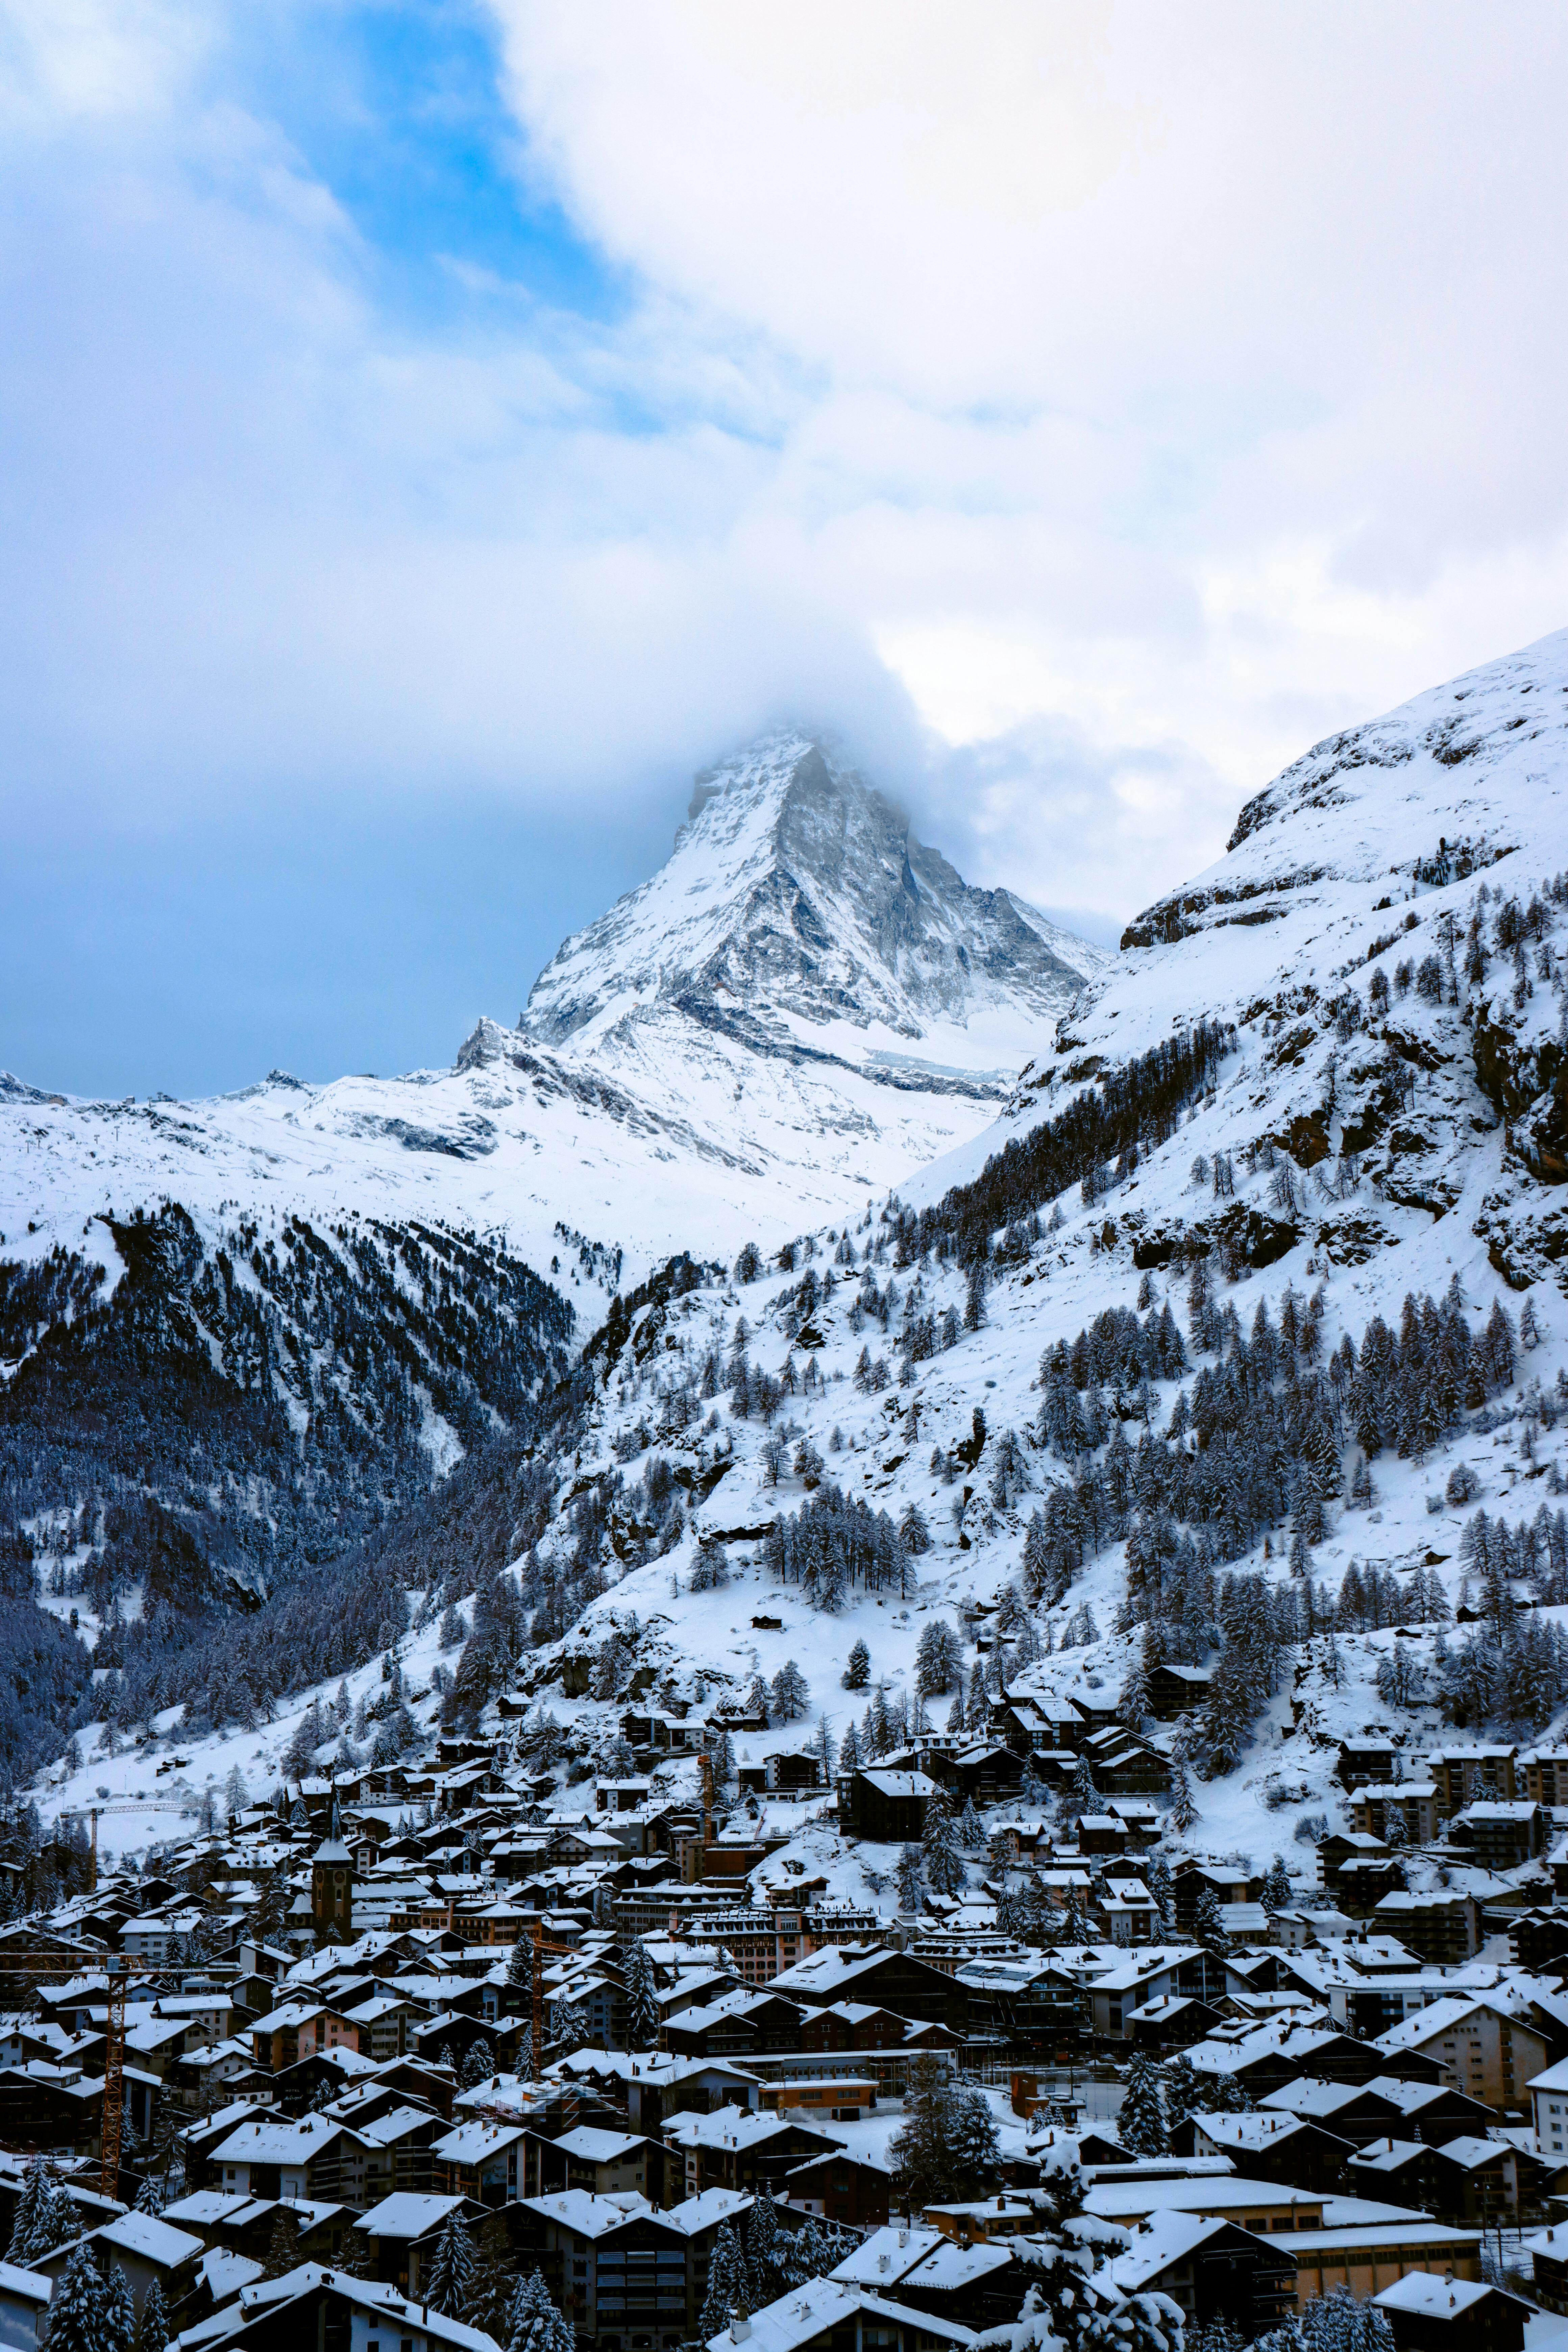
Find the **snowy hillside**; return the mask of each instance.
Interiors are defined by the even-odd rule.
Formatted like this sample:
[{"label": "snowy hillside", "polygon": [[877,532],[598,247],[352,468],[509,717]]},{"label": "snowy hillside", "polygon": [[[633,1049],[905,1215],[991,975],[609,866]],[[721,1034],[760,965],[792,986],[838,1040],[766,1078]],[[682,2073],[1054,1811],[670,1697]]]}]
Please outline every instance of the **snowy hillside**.
[{"label": "snowy hillside", "polygon": [[[982,1683],[1114,1706],[1163,1761],[1171,1840],[1312,1876],[1315,1855],[1291,1825],[1344,1819],[1333,1754],[1340,1736],[1384,1732],[1414,1775],[1447,1727],[1496,1726],[1523,1744],[1548,1732],[1568,1701],[1568,1521],[1563,1505],[1568,1319],[1559,1280],[1558,1096],[1568,903],[1568,638],[1557,636],[1313,751],[1247,808],[1225,861],[1144,916],[990,1131],[901,1186],[901,1198],[830,1221],[751,1281],[679,1266],[611,1320],[560,1429],[546,1524],[510,1571],[506,1611],[485,1586],[447,1712],[485,1722],[503,1689],[547,1704],[569,1738],[613,1763],[630,1677],[665,1706],[777,1691],[773,1727],[737,1738],[737,1759],[802,1743],[792,1661],[833,1738],[895,1746]],[[843,1848],[826,1822],[806,1821],[764,1865],[889,1907],[889,1851]],[[1147,1680],[1163,1661],[1205,1676],[1180,1726],[1151,1719]],[[291,1729],[289,1717],[250,1738],[270,1769]],[[214,1739],[188,1769],[222,1779],[228,1750]],[[857,1641],[870,1654],[867,1687],[842,1685]],[[79,1796],[100,1768],[90,1763],[47,1797]],[[672,1762],[663,1784],[690,1788],[693,1766]],[[425,1593],[426,1622],[458,1591]]]}]

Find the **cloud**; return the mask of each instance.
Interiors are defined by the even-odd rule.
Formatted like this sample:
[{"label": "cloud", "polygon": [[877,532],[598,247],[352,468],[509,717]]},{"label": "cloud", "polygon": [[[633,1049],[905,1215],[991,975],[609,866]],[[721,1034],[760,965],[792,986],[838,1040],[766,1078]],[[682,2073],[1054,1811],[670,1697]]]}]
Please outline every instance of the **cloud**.
[{"label": "cloud", "polygon": [[504,0],[437,13],[375,7],[238,11],[226,0],[0,0],[0,621],[12,840],[160,836],[173,858],[194,818],[263,825],[333,795],[458,843],[453,812],[500,801],[540,820],[589,810],[648,841],[679,813],[689,772],[782,715],[836,729],[976,875],[1119,918],[1216,854],[1238,803],[1314,738],[1562,622],[1568,605],[1568,461],[1557,415],[1568,351],[1561,11],[1424,9],[1419,41],[1397,12],[921,5],[588,12]]}]

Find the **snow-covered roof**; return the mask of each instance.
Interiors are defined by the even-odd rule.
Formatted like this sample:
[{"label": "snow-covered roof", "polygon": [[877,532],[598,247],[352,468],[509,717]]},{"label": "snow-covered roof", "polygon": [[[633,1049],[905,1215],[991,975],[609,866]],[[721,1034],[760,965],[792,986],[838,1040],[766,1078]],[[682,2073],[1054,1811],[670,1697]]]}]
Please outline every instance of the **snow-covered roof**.
[{"label": "snow-covered roof", "polygon": [[354,2228],[369,2236],[407,2240],[419,2239],[442,2224],[451,2213],[469,2201],[462,2196],[448,2194],[436,2195],[404,2191],[393,2193],[354,2221]]},{"label": "snow-covered roof", "polygon": [[518,2200],[529,2210],[572,2230],[577,2236],[593,2240],[613,2233],[634,2221],[654,2216],[656,2210],[642,2195],[631,2191],[611,2197],[597,2195],[584,2189],[570,2189]]},{"label": "snow-covered roof", "polygon": [[1417,2315],[1458,2320],[1467,2314],[1476,2315],[1479,2306],[1498,2296],[1519,2304],[1522,2311],[1531,2307],[1483,2281],[1467,2281],[1424,2272],[1411,2272],[1371,2298],[1377,2307]]}]

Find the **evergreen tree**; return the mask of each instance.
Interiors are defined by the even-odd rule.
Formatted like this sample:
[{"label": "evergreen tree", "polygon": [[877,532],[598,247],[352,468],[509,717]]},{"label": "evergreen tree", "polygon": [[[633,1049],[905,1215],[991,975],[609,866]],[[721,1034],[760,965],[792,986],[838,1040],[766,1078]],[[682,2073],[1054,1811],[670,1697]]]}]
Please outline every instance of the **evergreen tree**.
[{"label": "evergreen tree", "polygon": [[14,2211],[12,2231],[4,2259],[16,2266],[23,2267],[33,2259],[36,2234],[42,2217],[55,2192],[54,2178],[41,2155],[34,2155],[26,2165],[22,2189]]},{"label": "evergreen tree", "polygon": [[959,1844],[968,1852],[982,1852],[986,1846],[986,1833],[972,1799],[967,1798],[957,1825],[957,1837]]},{"label": "evergreen tree", "polygon": [[809,1685],[794,1659],[786,1661],[774,1678],[771,1693],[772,1720],[787,1724],[797,1719],[805,1713],[809,1702]]},{"label": "evergreen tree", "polygon": [[1196,1904],[1194,1934],[1197,1941],[1215,1958],[1224,1958],[1229,1956],[1233,1948],[1232,1941],[1225,1927],[1218,1900],[1212,1888],[1205,1887],[1200,1891]]},{"label": "evergreen tree", "polygon": [[1191,1828],[1198,1816],[1198,1810],[1193,1793],[1185,1762],[1178,1756],[1172,1760],[1170,1779],[1171,1800],[1168,1816],[1171,1828],[1178,1833],[1184,1833]]},{"label": "evergreen tree", "polygon": [[454,2210],[440,2231],[426,2281],[425,2298],[440,2315],[454,2319],[462,2320],[474,2287],[477,2264],[473,2244],[460,2210]]},{"label": "evergreen tree", "polygon": [[1174,2147],[1178,2136],[1193,2113],[1205,2105],[1207,2095],[1189,2060],[1183,2053],[1165,2062],[1161,2071],[1168,2147]]},{"label": "evergreen tree", "polygon": [[298,2266],[302,2259],[300,2248],[300,2227],[297,2214],[290,2205],[281,2202],[278,2207],[262,2272],[263,2278],[273,2279],[285,2275]]},{"label": "evergreen tree", "polygon": [[776,2258],[776,2218],[772,2187],[764,2180],[756,2191],[747,2226],[745,2250],[752,2288],[759,2309],[774,2300],[784,2286]]},{"label": "evergreen tree", "polygon": [[105,2352],[104,2326],[106,2290],[89,2245],[83,2241],[69,2257],[51,2300],[47,2314],[49,2352]]},{"label": "evergreen tree", "polygon": [[913,1844],[907,1844],[902,1848],[896,1870],[900,1910],[910,1913],[918,1911],[924,1896],[923,1857],[921,1848]]},{"label": "evergreen tree", "polygon": [[1134,2056],[1129,2068],[1126,2089],[1117,2123],[1117,2136],[1121,2145],[1136,2157],[1155,2156],[1164,2153],[1168,2144],[1168,2130],[1162,2102],[1159,2069],[1151,2059],[1141,2053]]},{"label": "evergreen tree", "polygon": [[519,2283],[508,2311],[508,2329],[505,2340],[506,2352],[575,2352],[575,2333],[556,2308],[537,2267],[529,2279]]},{"label": "evergreen tree", "polygon": [[1262,1905],[1270,1916],[1289,1905],[1293,1896],[1289,1874],[1281,1855],[1276,1854],[1266,1876],[1261,1895]]},{"label": "evergreen tree", "polygon": [[707,2293],[699,2324],[700,2336],[706,2340],[725,2330],[734,2314],[748,2317],[754,2307],[746,2260],[735,2225],[727,2220],[718,2231],[710,2263]]},{"label": "evergreen tree", "polygon": [[507,2335],[510,2305],[518,2281],[506,2221],[500,2211],[489,2213],[480,2230],[468,2297],[462,2316],[467,2325],[478,2328],[500,2344]]},{"label": "evergreen tree", "polygon": [[587,2037],[586,2019],[581,2008],[564,1993],[558,1996],[552,2004],[550,2012],[552,2038],[569,2052],[581,2046]]},{"label": "evergreen tree", "polygon": [[144,2294],[135,2342],[135,2352],[164,2352],[170,2335],[168,2314],[161,2283],[153,2277]]},{"label": "evergreen tree", "polygon": [[1100,1795],[1093,1780],[1091,1768],[1087,1755],[1081,1754],[1078,1758],[1072,1780],[1064,1796],[1062,1811],[1065,1819],[1076,1821],[1084,1813],[1098,1811],[1100,1803]]},{"label": "evergreen tree", "polygon": [[133,2296],[122,2266],[114,2263],[105,2286],[101,2324],[103,2352],[134,2352],[137,2321]]},{"label": "evergreen tree", "polygon": [[62,2185],[51,2182],[33,2229],[31,2260],[35,2263],[44,2255],[71,2243],[81,2233],[82,2222],[74,2201]]},{"label": "evergreen tree", "polygon": [[466,2052],[458,2072],[458,2085],[464,2089],[473,2089],[489,2081],[493,2072],[490,2049],[481,2035],[476,2035]]},{"label": "evergreen tree", "polygon": [[921,1848],[922,1875],[932,1891],[944,1895],[952,1895],[967,1885],[967,1872],[958,1850],[951,1805],[942,1789],[934,1789],[927,1802]]},{"label": "evergreen tree", "polygon": [[513,1997],[515,2012],[521,2014],[531,2005],[534,1953],[531,1939],[521,1933],[512,1946],[504,1981]]},{"label": "evergreen tree", "polygon": [[627,2046],[633,2051],[649,2051],[657,2045],[660,2017],[654,1966],[644,1940],[633,1941],[626,1958],[625,1986]]}]

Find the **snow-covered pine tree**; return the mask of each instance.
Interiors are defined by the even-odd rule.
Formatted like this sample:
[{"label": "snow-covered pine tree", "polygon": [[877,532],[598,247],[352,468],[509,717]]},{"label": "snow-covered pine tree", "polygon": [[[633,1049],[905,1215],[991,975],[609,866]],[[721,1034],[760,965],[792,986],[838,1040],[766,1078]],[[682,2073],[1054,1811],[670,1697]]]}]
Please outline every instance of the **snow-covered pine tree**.
[{"label": "snow-covered pine tree", "polygon": [[516,2264],[511,2251],[506,2221],[499,2210],[489,2214],[481,2228],[475,2252],[474,2273],[462,2318],[467,2325],[478,2328],[500,2344],[507,2330],[510,2306],[517,2283]]},{"label": "snow-covered pine tree", "polygon": [[1087,1812],[1097,1812],[1100,1805],[1100,1794],[1095,1785],[1089,1758],[1080,1752],[1076,1763],[1073,1776],[1064,1795],[1062,1804],[1063,1819],[1075,1821]]},{"label": "snow-covered pine tree", "polygon": [[48,2352],[105,2352],[104,2323],[106,2290],[89,2245],[83,2241],[69,2256],[48,2306]]},{"label": "snow-covered pine tree", "polygon": [[1180,2053],[1165,2062],[1161,2070],[1163,2096],[1168,2147],[1174,2147],[1192,2113],[1205,2105],[1208,2095],[1185,2053]]},{"label": "snow-covered pine tree", "polygon": [[776,2299],[784,2285],[776,2258],[776,2218],[772,2188],[764,2181],[755,2195],[746,2228],[745,2249],[749,2277],[757,2309]]},{"label": "snow-covered pine tree", "polygon": [[460,2210],[454,2210],[440,2231],[425,2282],[424,2299],[442,2315],[461,2321],[473,2289],[476,2269],[476,2257],[473,2243]]},{"label": "snow-covered pine tree", "polygon": [[1215,1958],[1228,1958],[1233,1948],[1232,1940],[1225,1926],[1218,1899],[1211,1887],[1203,1887],[1198,1895],[1195,1910],[1194,1933],[1196,1940]]},{"label": "snow-covered pine tree", "polygon": [[1184,1833],[1191,1828],[1198,1816],[1198,1810],[1193,1792],[1185,1761],[1179,1757],[1173,1757],[1171,1764],[1170,1781],[1171,1798],[1168,1817],[1169,1826],[1178,1833]]},{"label": "snow-covered pine tree", "polygon": [[550,2011],[551,2036],[558,2043],[563,2044],[568,2053],[581,2046],[587,2040],[587,2021],[582,2009],[563,1992],[552,2002]]},{"label": "snow-covered pine tree", "polygon": [[809,1686],[796,1662],[792,1659],[786,1661],[775,1676],[771,1690],[771,1715],[773,1721],[786,1723],[795,1722],[805,1713],[809,1703]]},{"label": "snow-covered pine tree", "polygon": [[925,1890],[922,1851],[919,1845],[909,1843],[902,1848],[895,1874],[898,1886],[900,1910],[911,1914],[919,1910],[923,1900]]},{"label": "snow-covered pine tree", "polygon": [[161,2284],[155,2276],[150,2283],[144,2294],[135,2340],[135,2352],[163,2352],[169,2339],[170,2331],[167,2308]]},{"label": "snow-covered pine tree", "polygon": [[575,2352],[575,2333],[557,2309],[537,2267],[529,2278],[520,2283],[509,2305],[506,2352]]},{"label": "snow-covered pine tree", "polygon": [[34,2155],[26,2164],[22,2189],[14,2211],[12,2232],[5,2251],[5,2261],[21,2268],[33,2259],[37,2225],[55,2190],[54,2178],[42,2155]]},{"label": "snow-covered pine tree", "polygon": [[122,2266],[114,2262],[106,2283],[102,2317],[102,2340],[105,2352],[134,2352],[137,2320],[133,2295]]},{"label": "snow-covered pine tree", "polygon": [[31,2261],[36,2262],[45,2254],[68,2245],[82,2232],[82,2221],[75,2203],[63,2185],[51,2181],[33,2229]]},{"label": "snow-covered pine tree", "polygon": [[984,1850],[986,1843],[986,1833],[974,1806],[973,1799],[969,1797],[958,1820],[956,1835],[960,1846],[969,1852],[979,1852]]},{"label": "snow-covered pine tree", "polygon": [[717,2234],[710,2262],[707,2292],[699,2325],[700,2336],[705,2341],[725,2330],[733,2315],[749,2316],[754,2306],[745,2257],[735,2224],[726,2220]]},{"label": "snow-covered pine tree", "polygon": [[1271,1916],[1289,1905],[1292,1898],[1291,1884],[1282,1855],[1277,1853],[1265,1878],[1261,1895],[1262,1906]]},{"label": "snow-covered pine tree", "polygon": [[653,1963],[645,1941],[638,1939],[631,1944],[626,1958],[625,1988],[627,2046],[634,2051],[649,2051],[657,2044],[659,2024],[658,1989]]},{"label": "snow-covered pine tree", "polygon": [[943,1790],[936,1788],[927,1801],[921,1848],[924,1879],[932,1891],[942,1895],[952,1895],[967,1885],[967,1872],[958,1850],[957,1839],[951,1804]]},{"label": "snow-covered pine tree", "polygon": [[1131,2061],[1123,2100],[1115,2126],[1119,2142],[1136,2157],[1155,2156],[1164,2153],[1168,2144],[1168,2127],[1162,2102],[1160,2071],[1152,2060],[1139,2053]]},{"label": "snow-covered pine tree", "polygon": [[300,2249],[300,2229],[298,2216],[289,2204],[279,2204],[261,2274],[268,2280],[281,2277],[298,2266],[302,2258]]}]

